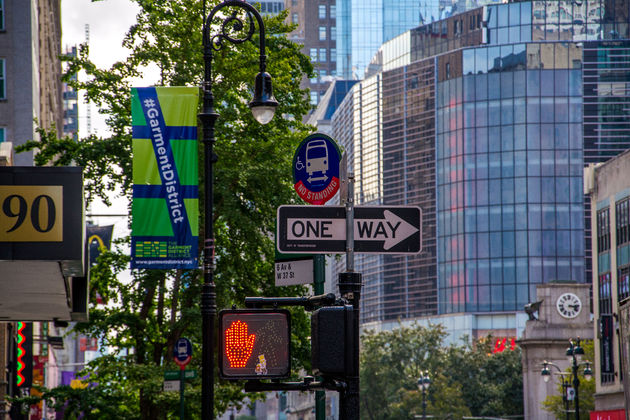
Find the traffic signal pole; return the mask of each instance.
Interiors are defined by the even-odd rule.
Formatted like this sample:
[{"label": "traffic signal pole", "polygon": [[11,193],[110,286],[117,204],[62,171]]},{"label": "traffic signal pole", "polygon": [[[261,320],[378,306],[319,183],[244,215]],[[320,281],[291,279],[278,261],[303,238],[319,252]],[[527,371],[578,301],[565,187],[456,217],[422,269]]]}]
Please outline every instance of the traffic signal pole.
[{"label": "traffic signal pole", "polygon": [[345,376],[346,382],[346,389],[340,393],[340,407],[339,414],[341,420],[359,420],[360,404],[359,352],[359,308],[361,289],[361,273],[354,272],[354,173],[348,173],[347,180],[347,196],[345,201],[346,215],[346,272],[339,273],[339,287],[340,295],[348,301],[353,307],[352,315],[354,319],[354,327],[351,333],[354,337],[347,337],[346,356],[347,371]]},{"label": "traffic signal pole", "polygon": [[[324,295],[325,271],[325,259],[324,255],[314,255],[313,259],[314,267],[313,265],[314,277],[314,291],[315,295]],[[315,393],[315,408],[316,420],[325,420],[326,400],[326,394],[324,390],[317,390]]]}]

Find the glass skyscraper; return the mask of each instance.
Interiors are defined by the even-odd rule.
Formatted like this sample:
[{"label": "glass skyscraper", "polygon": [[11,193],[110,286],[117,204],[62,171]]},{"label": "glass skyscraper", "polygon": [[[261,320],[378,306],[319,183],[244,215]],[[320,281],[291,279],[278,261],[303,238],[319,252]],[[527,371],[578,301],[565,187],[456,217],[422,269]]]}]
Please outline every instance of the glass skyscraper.
[{"label": "glass skyscraper", "polygon": [[410,29],[416,27],[425,22],[430,22],[438,18],[439,9],[437,0],[337,0],[338,15],[337,20],[337,75],[345,79],[362,79],[365,69],[380,46],[385,42]]},{"label": "glass skyscraper", "polygon": [[586,0],[582,2],[560,1],[519,2],[486,6],[418,27],[384,44],[373,61],[375,71],[353,87],[332,118],[333,134],[349,153],[349,161],[357,179],[356,204],[419,205],[423,210],[423,252],[417,256],[367,256],[354,262],[364,276],[362,322],[392,322],[429,315],[460,314],[461,330],[488,330],[497,335],[512,334],[526,319],[522,306],[535,298],[536,284],[556,281],[589,282],[590,221],[583,193],[583,163],[603,161],[630,147],[629,124],[628,21],[630,2],[619,0]]},{"label": "glass skyscraper", "polygon": [[516,44],[473,48],[438,57],[437,195],[440,313],[517,311],[534,298],[536,284],[557,281],[584,282],[584,218],[582,184],[582,110],[581,51],[574,43],[563,42]]}]

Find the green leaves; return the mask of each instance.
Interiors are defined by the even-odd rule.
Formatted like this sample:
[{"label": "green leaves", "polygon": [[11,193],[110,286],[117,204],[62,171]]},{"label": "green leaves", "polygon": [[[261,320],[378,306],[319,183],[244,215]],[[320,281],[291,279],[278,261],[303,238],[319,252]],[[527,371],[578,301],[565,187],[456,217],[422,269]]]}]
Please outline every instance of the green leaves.
[{"label": "green leaves", "polygon": [[[300,121],[310,107],[306,93],[299,86],[304,74],[313,72],[309,58],[300,53],[301,47],[286,39],[286,12],[276,17],[265,19],[267,34],[267,70],[273,78],[274,94],[280,103],[274,119],[264,127],[255,122],[248,107],[259,61],[257,31],[252,41],[237,45],[226,43],[223,49],[214,53],[212,64],[212,89],[219,118],[216,124],[214,153],[218,156],[213,175],[214,197],[213,222],[215,227],[217,308],[243,306],[245,296],[298,296],[306,291],[300,286],[276,288],[274,284],[274,250],[275,212],[279,205],[295,202],[291,176],[292,157],[297,144],[312,131]],[[173,343],[184,335],[194,343],[192,366],[198,366],[201,359],[201,319],[199,306],[202,277],[200,270],[134,271],[130,277],[125,272],[129,262],[128,249],[123,242],[112,251],[103,253],[91,273],[90,322],[77,325],[76,330],[101,339],[111,355],[97,359],[89,369],[95,385],[87,390],[58,389],[47,391],[44,398],[72,401],[74,414],[89,410],[91,418],[162,418],[163,413],[176,411],[173,397],[161,389],[163,369],[171,367]],[[83,167],[87,202],[99,197],[108,204],[115,190],[130,199],[132,186],[130,86],[146,84],[137,80],[145,69],[157,69],[158,84],[168,86],[200,86],[204,73],[202,41],[202,2],[198,0],[136,0],[140,9],[136,23],[129,30],[122,44],[129,50],[128,58],[102,70],[90,62],[87,45],[81,46],[77,57],[62,57],[68,71],[63,80],[87,96],[106,117],[111,134],[104,136],[91,135],[75,141],[69,138],[58,139],[54,130],[38,129],[39,140],[27,143],[21,150],[37,150],[37,165],[78,165]],[[293,368],[295,372],[309,364],[309,321],[304,311],[295,310],[292,319]],[[244,397],[241,385],[216,380],[215,414],[223,412],[230,403],[239,405]],[[187,395],[190,412],[199,413],[200,384],[193,381]],[[199,144],[201,192],[206,178],[203,166],[203,146]],[[206,14],[217,4],[217,0],[208,2]],[[104,306],[96,302],[97,293],[105,302]],[[202,216],[209,209],[199,209]]]},{"label": "green leaves", "polygon": [[416,385],[421,371],[428,371],[431,383],[426,395],[427,413],[438,418],[460,419],[464,416],[486,416],[517,415],[523,413],[522,386],[522,375],[520,361],[520,351],[507,351],[497,354],[491,354],[488,340],[470,345],[448,345],[444,343],[446,334],[443,326],[430,324],[426,327],[414,324],[408,327],[400,325],[395,330],[376,333],[368,331],[362,336],[361,363],[361,415],[369,419],[412,419],[421,413],[422,394]]}]

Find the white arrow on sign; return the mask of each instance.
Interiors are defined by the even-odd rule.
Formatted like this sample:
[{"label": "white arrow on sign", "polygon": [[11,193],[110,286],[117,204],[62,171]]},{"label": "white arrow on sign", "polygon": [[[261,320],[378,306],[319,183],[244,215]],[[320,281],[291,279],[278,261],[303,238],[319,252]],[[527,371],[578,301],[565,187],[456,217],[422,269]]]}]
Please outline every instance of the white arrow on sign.
[{"label": "white arrow on sign", "polygon": [[[388,210],[384,210],[382,219],[354,219],[354,239],[365,241],[384,241],[384,249],[388,250],[420,230]],[[346,237],[346,219],[330,218],[307,219],[303,218],[287,218],[287,240],[326,240],[343,241]]]},{"label": "white arrow on sign", "polygon": [[384,210],[384,219],[355,219],[354,240],[384,240],[384,249],[388,250],[420,230],[388,210]]}]

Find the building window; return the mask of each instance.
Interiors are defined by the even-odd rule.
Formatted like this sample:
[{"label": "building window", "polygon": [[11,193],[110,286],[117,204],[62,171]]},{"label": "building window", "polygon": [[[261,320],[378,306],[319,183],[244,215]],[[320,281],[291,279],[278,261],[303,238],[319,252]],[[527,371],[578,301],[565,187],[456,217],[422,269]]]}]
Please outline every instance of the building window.
[{"label": "building window", "polygon": [[317,53],[318,55],[317,48],[310,48],[310,58],[312,62],[317,62],[318,58]]},{"label": "building window", "polygon": [[318,9],[318,13],[319,19],[326,19],[326,5],[319,5]]},{"label": "building window", "polygon": [[599,314],[612,314],[612,309],[611,276],[609,272],[603,274],[599,276],[599,283],[598,287],[599,295]]},{"label": "building window", "polygon": [[326,34],[326,27],[324,26],[320,26],[319,29],[319,40],[322,41],[323,41],[327,39]]},{"label": "building window", "polygon": [[298,0],[292,0],[292,6],[297,6],[298,2]]},{"label": "building window", "polygon": [[630,199],[627,199],[616,203],[616,244],[621,245],[630,242]]},{"label": "building window", "polygon": [[630,297],[630,266],[625,266],[625,267],[618,269],[618,302],[620,302],[629,297]]},{"label": "building window", "polygon": [[335,5],[331,5],[330,8],[330,18],[332,19],[336,19],[336,7]]},{"label": "building window", "polygon": [[0,143],[5,142],[6,140],[6,128],[4,127],[0,127]]},{"label": "building window", "polygon": [[327,49],[325,48],[320,48],[319,51],[319,61],[322,62],[327,62]]},{"label": "building window", "polygon": [[4,15],[5,17],[4,9],[5,11],[4,4],[4,0],[0,0],[0,31],[4,31],[5,29],[5,20]]},{"label": "building window", "polygon": [[607,208],[597,212],[597,243],[598,253],[607,252],[610,248],[610,230],[609,209]]},{"label": "building window", "polygon": [[6,60],[0,58],[0,99],[6,99],[6,65],[5,67]]},{"label": "building window", "polygon": [[330,61],[332,62],[336,62],[336,48],[332,48],[330,51]]},{"label": "building window", "polygon": [[318,93],[314,91],[311,91],[310,94],[310,103],[313,105],[317,105],[318,101]]},{"label": "building window", "polygon": [[[598,293],[599,291],[599,304],[600,322],[604,321],[607,317],[611,321],[612,307],[612,292],[611,277],[610,273],[606,273],[599,276]],[[601,383],[609,383],[614,382],[614,369],[612,369],[612,351],[606,358],[609,368],[605,369],[602,365],[601,379]],[[600,335],[602,340],[607,337],[611,340],[612,325],[609,325],[604,332],[603,323],[600,326]],[[606,353],[604,350],[602,353],[602,364],[603,364]],[[611,342],[609,343],[609,351],[611,346]]]},{"label": "building window", "polygon": [[314,84],[318,82],[318,72],[316,71],[314,71],[313,75],[310,79],[310,81],[313,85]]},{"label": "building window", "polygon": [[299,22],[299,17],[298,13],[293,13],[292,16],[292,23],[294,24],[298,24]]},{"label": "building window", "polygon": [[336,27],[332,26],[334,27],[331,27],[331,40],[336,40]]}]

